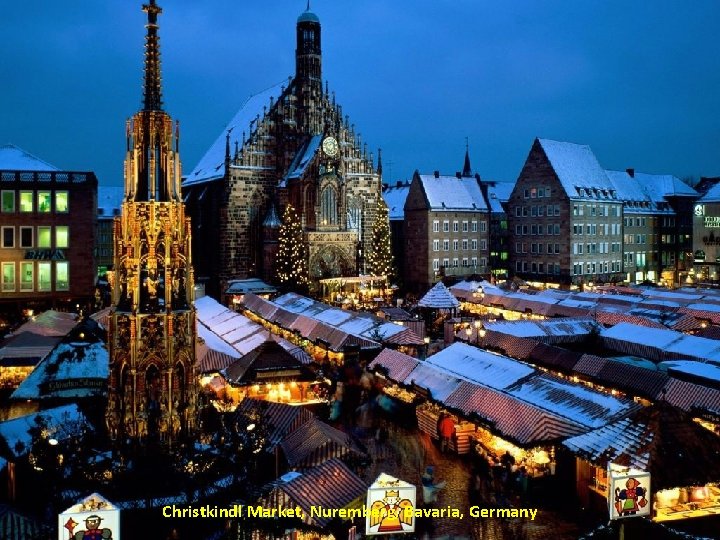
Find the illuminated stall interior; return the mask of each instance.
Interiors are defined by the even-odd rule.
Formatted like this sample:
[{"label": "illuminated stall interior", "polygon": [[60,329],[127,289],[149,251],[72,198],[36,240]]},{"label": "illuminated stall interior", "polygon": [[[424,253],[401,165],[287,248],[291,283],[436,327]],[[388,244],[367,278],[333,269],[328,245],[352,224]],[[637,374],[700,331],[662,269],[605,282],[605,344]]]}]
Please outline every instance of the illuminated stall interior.
[{"label": "illuminated stall interior", "polygon": [[386,276],[376,276],[364,275],[362,276],[340,277],[323,279],[319,280],[321,291],[321,300],[325,303],[350,309],[377,306],[381,304],[391,304],[394,292],[397,288],[389,288]]},{"label": "illuminated stall interior", "polygon": [[603,508],[608,489],[607,468],[609,461],[618,465],[651,472],[653,498],[653,520],[658,521],[685,519],[720,514],[720,439],[698,424],[686,413],[661,401],[651,406],[642,408],[629,417],[567,440],[562,444],[576,455],[578,497],[587,501],[589,493],[596,498],[594,506]]}]

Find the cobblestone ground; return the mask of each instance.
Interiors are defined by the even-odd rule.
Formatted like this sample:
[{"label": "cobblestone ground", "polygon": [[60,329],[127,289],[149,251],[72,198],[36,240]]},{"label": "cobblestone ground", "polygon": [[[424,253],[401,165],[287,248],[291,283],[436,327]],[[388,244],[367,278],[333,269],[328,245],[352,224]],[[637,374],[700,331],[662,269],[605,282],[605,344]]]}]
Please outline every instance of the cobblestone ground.
[{"label": "cobblestone ground", "polygon": [[[417,537],[430,539],[517,540],[538,540],[550,538],[554,540],[575,540],[581,533],[578,526],[554,512],[540,509],[535,520],[492,518],[470,518],[468,511],[468,486],[470,478],[470,467],[468,461],[457,455],[443,454],[427,436],[415,430],[401,428],[386,420],[376,420],[373,426],[384,425],[388,431],[387,442],[379,443],[373,438],[374,429],[360,430],[361,438],[374,460],[365,472],[365,480],[370,484],[383,472],[419,486],[421,482],[421,475],[427,465],[434,465],[436,481],[446,481],[446,487],[440,491],[435,508],[444,508],[448,506],[461,509],[464,514],[464,519],[435,519],[430,523],[421,521],[417,528]],[[480,507],[497,508],[491,493],[483,491]],[[418,489],[418,505],[423,508],[422,489]]]}]

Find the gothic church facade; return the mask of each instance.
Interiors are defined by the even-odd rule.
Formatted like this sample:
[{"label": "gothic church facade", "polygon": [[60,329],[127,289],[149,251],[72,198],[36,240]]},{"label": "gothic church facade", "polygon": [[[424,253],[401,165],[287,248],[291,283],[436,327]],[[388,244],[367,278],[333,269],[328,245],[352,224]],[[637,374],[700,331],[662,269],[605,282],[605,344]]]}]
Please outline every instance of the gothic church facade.
[{"label": "gothic church facade", "polygon": [[290,203],[299,216],[307,244],[309,277],[312,284],[323,278],[363,274],[379,204],[383,204],[380,155],[376,166],[354,127],[322,80],[321,27],[319,17],[308,9],[297,19],[296,71],[293,77],[248,99],[193,170],[183,180],[183,194],[193,226],[193,261],[198,282],[204,282],[208,294],[220,299],[230,280],[257,276],[274,282],[278,233],[283,209]]}]

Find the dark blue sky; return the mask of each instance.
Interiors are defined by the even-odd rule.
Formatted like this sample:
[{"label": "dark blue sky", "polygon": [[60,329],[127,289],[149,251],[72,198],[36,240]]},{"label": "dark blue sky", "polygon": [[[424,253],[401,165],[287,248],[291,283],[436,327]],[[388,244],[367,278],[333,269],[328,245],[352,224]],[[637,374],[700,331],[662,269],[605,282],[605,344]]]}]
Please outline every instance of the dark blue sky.
[{"label": "dark blue sky", "polygon": [[[604,167],[685,176],[720,175],[720,41],[717,36],[720,3],[714,0],[633,2],[606,0],[488,2],[484,0],[313,0],[312,8],[321,19],[323,35],[323,74],[369,148],[382,147],[386,181],[411,177],[414,169],[452,173],[461,168],[466,135],[470,141],[472,165],[484,178],[516,179],[535,136],[589,144]],[[0,21],[3,42],[0,65],[0,143],[11,142],[64,169],[94,170],[103,184],[122,184],[125,120],[140,107],[145,16],[135,0],[36,0],[5,3]],[[305,7],[305,1],[158,0],[164,11],[160,21],[165,109],[182,124],[181,157],[187,174],[247,98],[294,73],[295,20]]]}]

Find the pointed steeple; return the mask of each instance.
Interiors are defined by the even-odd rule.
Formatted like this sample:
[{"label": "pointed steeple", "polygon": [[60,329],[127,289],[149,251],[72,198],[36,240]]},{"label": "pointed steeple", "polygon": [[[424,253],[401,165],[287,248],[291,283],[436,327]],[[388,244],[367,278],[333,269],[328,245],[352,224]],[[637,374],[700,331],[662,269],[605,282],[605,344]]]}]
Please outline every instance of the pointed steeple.
[{"label": "pointed steeple", "polygon": [[382,165],[382,156],[381,152],[382,152],[381,148],[378,148],[378,158],[377,171],[377,175],[382,178],[382,170],[383,172]]},{"label": "pointed steeple", "polygon": [[160,13],[162,13],[162,8],[155,4],[155,0],[150,0],[149,4],[145,4],[141,7],[147,14],[148,18],[145,51],[144,82],[144,100],[143,107],[145,111],[156,110],[162,110],[162,96],[159,41],[157,20]]},{"label": "pointed steeple", "polygon": [[470,163],[469,152],[469,145],[467,137],[466,139],[466,150],[463,169],[462,176],[464,177],[468,177],[472,176],[472,171]]}]

